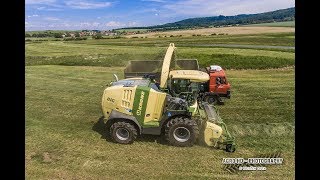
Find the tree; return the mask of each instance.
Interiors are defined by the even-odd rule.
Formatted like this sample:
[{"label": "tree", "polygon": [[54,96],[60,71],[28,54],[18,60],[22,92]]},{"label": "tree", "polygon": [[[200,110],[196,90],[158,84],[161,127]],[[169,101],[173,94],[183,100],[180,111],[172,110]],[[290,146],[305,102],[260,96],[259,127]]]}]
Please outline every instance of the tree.
[{"label": "tree", "polygon": [[63,38],[62,34],[60,33],[54,33],[54,37],[57,38]]},{"label": "tree", "polygon": [[26,36],[24,37],[30,37],[32,36],[28,33],[24,35]]},{"label": "tree", "polygon": [[103,38],[101,33],[97,33],[97,34],[92,36],[92,38],[97,39],[103,39]]},{"label": "tree", "polygon": [[78,31],[75,35],[75,37],[80,37],[80,33]]}]

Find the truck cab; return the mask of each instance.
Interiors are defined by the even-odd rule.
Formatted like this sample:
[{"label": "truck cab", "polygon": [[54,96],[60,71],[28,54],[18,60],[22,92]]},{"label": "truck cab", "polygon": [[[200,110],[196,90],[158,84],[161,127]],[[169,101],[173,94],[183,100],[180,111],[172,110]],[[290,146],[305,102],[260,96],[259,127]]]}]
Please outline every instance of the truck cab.
[{"label": "truck cab", "polygon": [[207,71],[210,77],[209,82],[209,92],[216,93],[221,97],[231,98],[230,97],[230,90],[231,86],[229,82],[227,80],[225,72],[220,66],[214,65],[207,68]]},{"label": "truck cab", "polygon": [[231,86],[229,82],[227,80],[225,72],[220,66],[216,65],[211,65],[210,67],[206,67],[204,71],[209,75],[209,80],[201,85],[200,91],[201,97],[204,102],[208,102],[210,104],[224,104],[224,103],[221,97],[229,98],[231,97],[230,90]]}]

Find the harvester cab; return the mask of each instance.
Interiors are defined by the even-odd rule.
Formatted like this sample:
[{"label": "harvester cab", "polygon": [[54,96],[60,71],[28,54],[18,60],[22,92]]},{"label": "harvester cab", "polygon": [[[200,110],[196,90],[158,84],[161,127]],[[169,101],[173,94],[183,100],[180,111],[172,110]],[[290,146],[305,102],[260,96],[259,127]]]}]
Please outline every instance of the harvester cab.
[{"label": "harvester cab", "polygon": [[102,99],[102,108],[103,114],[112,139],[116,142],[124,144],[132,143],[138,135],[144,134],[163,135],[170,144],[176,146],[191,146],[200,138],[206,145],[219,148],[223,147],[229,152],[235,151],[235,143],[234,138],[228,131],[225,125],[214,107],[199,100],[198,96],[201,83],[208,81],[210,77],[207,73],[201,71],[191,70],[173,70],[175,65],[171,63],[175,48],[173,42],[168,47],[162,66],[160,83],[155,82],[152,76],[137,77],[120,80],[112,83],[111,86],[105,89]]}]

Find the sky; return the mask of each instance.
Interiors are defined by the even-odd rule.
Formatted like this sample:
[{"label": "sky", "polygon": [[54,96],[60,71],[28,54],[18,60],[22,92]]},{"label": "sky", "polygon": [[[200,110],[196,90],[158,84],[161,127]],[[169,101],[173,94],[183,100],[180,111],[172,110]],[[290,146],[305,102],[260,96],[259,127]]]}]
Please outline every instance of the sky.
[{"label": "sky", "polygon": [[86,29],[109,30],[124,27],[131,27],[157,25],[174,22],[188,18],[215,16],[222,15],[229,16],[241,14],[249,14],[265,12],[292,7],[295,7],[295,0],[25,0],[25,27],[26,31],[37,30],[82,30]]}]

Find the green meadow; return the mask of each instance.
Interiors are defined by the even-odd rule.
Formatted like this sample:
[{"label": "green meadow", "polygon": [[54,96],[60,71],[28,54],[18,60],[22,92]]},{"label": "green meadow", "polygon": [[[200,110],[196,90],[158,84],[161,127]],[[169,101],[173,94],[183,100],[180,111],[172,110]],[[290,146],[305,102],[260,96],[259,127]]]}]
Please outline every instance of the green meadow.
[{"label": "green meadow", "polygon": [[[25,87],[26,139],[25,143],[26,179],[280,179],[294,179],[295,156],[294,149],[295,115],[294,110],[295,72],[294,68],[295,60],[295,50],[244,48],[203,47],[191,46],[193,44],[209,44],[213,43],[294,46],[294,33],[280,34],[248,35],[229,35],[221,37],[203,36],[197,37],[137,38],[130,39],[126,38],[76,41],[56,41],[26,42],[25,67]],[[102,115],[101,106],[102,92],[113,78],[112,74],[116,74],[123,79],[123,70],[129,60],[158,60],[163,58],[167,47],[171,41],[176,44],[177,49],[176,58],[180,59],[189,58],[198,60],[201,67],[217,64],[226,69],[227,77],[232,86],[231,93],[231,99],[226,100],[225,105],[217,106],[220,115],[236,139],[238,147],[234,153],[228,153],[222,150],[198,145],[191,147],[183,148],[170,146],[163,142],[160,136],[141,136],[132,145],[122,145],[111,142],[106,136],[107,131],[100,119]],[[271,156],[276,153],[285,160],[282,165],[266,165],[266,171],[228,171],[222,163],[223,158],[231,157],[240,158],[248,158],[266,156]]]}]

